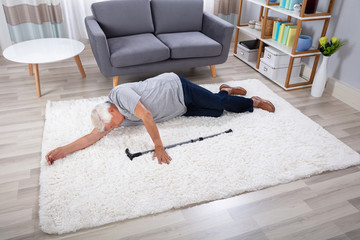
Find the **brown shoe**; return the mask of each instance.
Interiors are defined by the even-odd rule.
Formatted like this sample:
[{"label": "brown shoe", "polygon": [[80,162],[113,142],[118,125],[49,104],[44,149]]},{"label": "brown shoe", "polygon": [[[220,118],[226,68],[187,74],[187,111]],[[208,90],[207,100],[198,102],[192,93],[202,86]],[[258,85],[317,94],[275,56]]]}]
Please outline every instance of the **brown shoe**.
[{"label": "brown shoe", "polygon": [[274,112],[275,110],[275,106],[269,101],[261,98],[257,96],[250,97],[253,101],[254,99],[258,101],[259,101],[258,105],[254,107],[262,109],[270,112]]},{"label": "brown shoe", "polygon": [[225,90],[226,91],[231,95],[246,95],[247,91],[244,88],[240,87],[230,87],[230,86],[226,84],[222,84],[219,89],[221,90]]}]

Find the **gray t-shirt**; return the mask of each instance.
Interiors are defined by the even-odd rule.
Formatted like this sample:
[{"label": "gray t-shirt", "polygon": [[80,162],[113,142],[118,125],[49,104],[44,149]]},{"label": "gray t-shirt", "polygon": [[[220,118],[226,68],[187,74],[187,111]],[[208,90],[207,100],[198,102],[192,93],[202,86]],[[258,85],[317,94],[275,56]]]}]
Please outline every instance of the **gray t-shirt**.
[{"label": "gray t-shirt", "polygon": [[121,125],[122,126],[138,125],[143,123],[142,120],[135,116],[134,112],[139,100],[152,114],[155,122],[161,122],[183,115],[186,111],[182,86],[180,79],[175,73],[166,73],[139,82],[122,84],[112,89],[108,96],[110,102],[116,105],[121,114],[125,116],[125,119]]}]

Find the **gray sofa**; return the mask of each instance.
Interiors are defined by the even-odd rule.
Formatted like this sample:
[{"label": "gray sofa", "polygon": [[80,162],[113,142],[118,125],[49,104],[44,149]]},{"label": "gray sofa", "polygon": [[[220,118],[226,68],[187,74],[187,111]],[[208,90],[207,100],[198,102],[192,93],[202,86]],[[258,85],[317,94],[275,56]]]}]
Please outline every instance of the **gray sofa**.
[{"label": "gray sofa", "polygon": [[93,3],[91,8],[94,16],[85,17],[85,23],[91,47],[100,70],[106,76],[112,76],[114,87],[118,84],[120,75],[124,75],[137,73],[171,71],[182,68],[205,66],[210,66],[213,77],[217,77],[214,65],[224,63],[227,59],[233,31],[233,25],[213,15],[203,12],[203,0],[113,0]]}]

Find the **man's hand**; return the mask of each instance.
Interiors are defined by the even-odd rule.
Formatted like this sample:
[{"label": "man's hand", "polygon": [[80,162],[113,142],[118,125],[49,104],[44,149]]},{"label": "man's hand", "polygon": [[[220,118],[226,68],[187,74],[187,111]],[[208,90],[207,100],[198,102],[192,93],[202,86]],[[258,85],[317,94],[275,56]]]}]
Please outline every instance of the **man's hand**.
[{"label": "man's hand", "polygon": [[98,141],[112,130],[112,128],[104,132],[99,132],[95,127],[91,133],[86,135],[67,145],[60,147],[57,148],[49,152],[45,157],[49,165],[53,165],[54,161],[59,160],[57,159],[63,158],[67,155],[79,150],[83,149],[93,144]]},{"label": "man's hand", "polygon": [[166,152],[163,146],[155,146],[155,150],[153,156],[153,161],[156,157],[157,159],[159,164],[160,164],[164,163],[169,164],[172,159]]},{"label": "man's hand", "polygon": [[64,148],[65,147],[59,147],[51,151],[46,155],[46,159],[49,165],[53,165],[54,161],[55,161],[61,158],[64,158],[67,154]]},{"label": "man's hand", "polygon": [[139,100],[134,112],[136,116],[142,120],[146,129],[150,136],[155,146],[155,148],[153,156],[153,160],[157,158],[159,164],[160,164],[164,163],[169,164],[172,159],[171,158],[166,152],[163,146],[158,129],[152,116],[151,112],[147,110]]}]

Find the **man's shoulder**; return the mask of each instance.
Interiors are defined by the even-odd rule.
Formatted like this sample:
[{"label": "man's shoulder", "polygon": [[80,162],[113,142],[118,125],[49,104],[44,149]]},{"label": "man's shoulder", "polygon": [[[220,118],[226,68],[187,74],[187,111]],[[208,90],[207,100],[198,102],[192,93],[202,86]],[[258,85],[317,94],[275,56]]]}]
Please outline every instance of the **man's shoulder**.
[{"label": "man's shoulder", "polygon": [[136,89],[136,85],[135,87],[133,83],[123,83],[125,84],[121,84],[113,88],[109,93],[109,97],[112,96],[113,96],[117,95],[132,92],[128,90],[134,89],[132,90]]},{"label": "man's shoulder", "polygon": [[123,83],[118,85],[111,90],[112,91],[120,90],[125,88],[129,88],[133,87],[133,86],[138,84],[138,82],[135,82],[131,83]]},{"label": "man's shoulder", "polygon": [[158,75],[155,77],[153,78],[165,79],[169,80],[173,79],[177,79],[178,77],[178,75],[173,72],[169,72],[165,73]]},{"label": "man's shoulder", "polygon": [[153,84],[160,84],[168,82],[175,82],[180,81],[179,76],[176,74],[172,72],[168,72],[170,73],[164,73],[151,78],[146,79],[146,82]]}]

